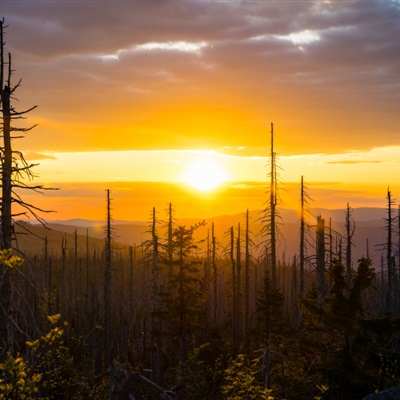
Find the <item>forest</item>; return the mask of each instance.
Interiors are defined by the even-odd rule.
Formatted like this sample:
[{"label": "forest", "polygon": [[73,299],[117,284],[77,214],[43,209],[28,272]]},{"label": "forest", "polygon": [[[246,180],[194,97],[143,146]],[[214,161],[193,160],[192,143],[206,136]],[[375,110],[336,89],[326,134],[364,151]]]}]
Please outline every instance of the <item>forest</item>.
[{"label": "forest", "polygon": [[[14,84],[11,54],[5,52],[5,22],[0,20],[1,182],[0,323],[0,399],[177,399],[181,400],[294,399],[360,399],[367,398],[399,398],[400,368],[399,286],[400,282],[400,216],[395,211],[395,200],[388,188],[386,216],[382,223],[382,258],[380,266],[373,263],[367,246],[365,256],[355,261],[352,253],[355,225],[350,204],[344,212],[344,229],[339,233],[321,215],[311,216],[307,186],[302,177],[299,194],[298,253],[291,260],[281,259],[276,246],[282,240],[277,156],[274,149],[274,127],[271,123],[269,169],[266,173],[265,209],[259,215],[259,232],[251,232],[248,209],[241,223],[228,229],[222,238],[216,236],[214,226],[200,222],[189,226],[176,223],[174,204],[167,203],[165,211],[156,210],[149,204],[148,240],[128,246],[119,244],[114,232],[111,191],[106,191],[103,241],[79,235],[61,235],[58,250],[48,248],[47,236],[41,237],[43,247],[27,251],[18,247],[18,235],[34,235],[35,228],[19,220],[28,214],[45,227],[46,210],[25,202],[22,192],[54,190],[30,184],[34,168],[13,145],[34,127],[17,126],[34,107],[19,112],[13,104],[20,81]],[[25,211],[14,211],[14,205]]]}]

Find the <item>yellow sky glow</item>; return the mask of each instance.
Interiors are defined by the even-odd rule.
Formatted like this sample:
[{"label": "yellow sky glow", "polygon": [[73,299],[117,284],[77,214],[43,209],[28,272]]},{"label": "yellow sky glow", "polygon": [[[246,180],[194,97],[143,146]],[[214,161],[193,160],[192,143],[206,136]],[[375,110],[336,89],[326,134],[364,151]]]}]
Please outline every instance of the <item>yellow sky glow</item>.
[{"label": "yellow sky glow", "polygon": [[285,204],[297,207],[298,185],[301,175],[309,183],[318,206],[379,205],[389,185],[395,197],[400,184],[399,169],[400,155],[399,82],[400,58],[395,56],[400,44],[400,7],[398,2],[336,2],[330,1],[276,2],[194,1],[165,2],[51,2],[30,2],[29,7],[21,7],[19,2],[2,2],[2,14],[8,27],[6,49],[12,53],[14,85],[21,77],[23,83],[15,93],[15,108],[19,111],[38,105],[24,120],[15,121],[18,128],[39,125],[22,139],[13,141],[14,149],[24,152],[28,161],[41,163],[35,169],[36,181],[62,189],[31,200],[41,208],[60,210],[59,218],[103,216],[104,189],[111,188],[120,214],[142,219],[153,206],[162,207],[161,202],[176,201],[182,211],[206,215],[241,211],[245,208],[263,208],[267,180],[271,121],[275,127],[275,150],[278,156],[279,178],[286,185]]},{"label": "yellow sky glow", "polygon": [[[197,165],[202,162],[209,178],[221,181],[265,181],[268,173],[268,158],[257,156],[237,156],[224,154],[214,151],[188,150],[161,150],[159,151],[118,151],[96,152],[68,152],[36,155],[32,154],[32,162],[38,162],[35,172],[43,182],[83,182],[140,181],[169,182],[190,181],[188,174],[200,174],[202,168]],[[384,182],[388,185],[397,183],[398,175],[400,147],[392,146],[373,149],[367,152],[350,152],[342,154],[314,154],[277,157],[281,179],[290,182],[299,181],[302,174],[308,181],[334,181],[346,183],[371,184]]]}]

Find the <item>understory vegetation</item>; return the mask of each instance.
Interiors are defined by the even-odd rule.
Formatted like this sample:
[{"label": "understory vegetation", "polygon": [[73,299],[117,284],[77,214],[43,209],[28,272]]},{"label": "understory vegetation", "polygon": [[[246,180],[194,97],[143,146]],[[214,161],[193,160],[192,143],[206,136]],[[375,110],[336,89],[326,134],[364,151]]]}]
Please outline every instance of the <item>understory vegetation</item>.
[{"label": "understory vegetation", "polygon": [[[315,256],[310,256],[304,273],[304,295],[300,295],[300,279],[297,257],[290,264],[279,262],[274,282],[267,252],[259,252],[248,238],[249,233],[232,230],[228,232],[229,242],[224,248],[211,233],[200,243],[195,234],[199,226],[175,226],[171,207],[166,222],[158,222],[155,214],[148,226],[152,238],[139,246],[125,247],[111,241],[105,249],[71,246],[63,239],[58,252],[49,253],[45,246],[38,254],[25,255],[25,261],[6,250],[1,255],[3,265],[7,265],[12,275],[13,295],[12,353],[8,353],[0,367],[0,398],[43,399],[123,398],[148,399],[152,398],[205,399],[360,399],[369,393],[398,385],[400,376],[398,297],[393,312],[388,312],[387,278],[377,274],[369,258],[361,258],[348,274],[340,253],[324,254],[325,278],[321,288],[315,265]],[[394,284],[397,292],[398,273]]]}]

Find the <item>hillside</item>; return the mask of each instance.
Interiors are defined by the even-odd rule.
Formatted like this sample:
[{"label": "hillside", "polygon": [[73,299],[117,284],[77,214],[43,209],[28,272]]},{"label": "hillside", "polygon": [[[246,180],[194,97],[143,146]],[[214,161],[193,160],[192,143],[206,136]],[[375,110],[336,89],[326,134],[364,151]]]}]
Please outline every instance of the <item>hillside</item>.
[{"label": "hillside", "polygon": [[[47,237],[48,243],[48,251],[57,254],[61,251],[61,244],[63,240],[67,240],[67,247],[72,249],[75,240],[74,236],[76,230],[78,249],[86,249],[88,235],[90,248],[102,249],[104,245],[105,229],[105,224],[100,221],[80,220],[75,219],[66,221],[49,221],[47,229],[40,225],[26,222],[18,222],[22,227],[17,228],[19,248],[28,253],[33,254],[44,250],[44,238]],[[386,241],[386,233],[384,227],[385,209],[375,208],[356,208],[352,213],[356,228],[353,240],[353,262],[367,253],[367,240],[368,238],[369,253],[375,264],[379,262],[382,250],[379,245]],[[298,253],[299,239],[299,218],[295,210],[282,209],[280,213],[282,220],[280,230],[282,234],[278,247],[278,257],[283,260],[289,260]],[[222,215],[205,220],[206,225],[198,229],[198,239],[205,239],[213,223],[216,238],[219,244],[219,252],[221,256],[224,252],[223,248],[228,245],[228,231],[233,225],[236,235],[238,224],[240,224],[243,238],[245,225],[245,213],[233,215]],[[115,242],[121,245],[134,245],[138,246],[150,237],[148,231],[148,223],[143,221],[115,221],[113,225],[114,238]],[[322,215],[328,228],[330,219],[334,231],[344,234],[345,228],[345,210],[314,209],[311,214],[315,216],[309,219],[310,228],[309,235],[309,241],[312,246],[314,235],[312,227],[316,220],[315,215]],[[256,210],[249,213],[251,237],[254,242],[258,243],[261,239],[256,237],[261,227],[261,212]],[[202,221],[198,219],[178,219],[176,224],[189,226]],[[158,228],[160,237],[165,234],[165,225],[160,224]],[[339,246],[339,242],[334,238],[334,247]],[[308,254],[313,254],[311,247]],[[27,234],[26,228],[32,232]],[[345,243],[341,243],[344,249]]]}]

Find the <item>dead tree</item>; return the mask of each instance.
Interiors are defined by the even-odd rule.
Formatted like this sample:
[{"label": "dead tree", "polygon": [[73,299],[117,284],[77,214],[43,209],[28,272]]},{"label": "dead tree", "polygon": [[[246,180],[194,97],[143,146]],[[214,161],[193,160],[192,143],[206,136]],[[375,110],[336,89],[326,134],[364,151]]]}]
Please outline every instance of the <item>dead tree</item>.
[{"label": "dead tree", "polygon": [[235,240],[234,235],[234,229],[233,225],[230,229],[230,258],[232,270],[232,297],[233,295],[232,304],[232,335],[233,343],[235,347],[238,345],[239,337],[238,331],[237,308],[238,301],[237,300],[238,295],[237,294],[237,279],[236,266],[236,262],[234,254],[234,244]]},{"label": "dead tree", "polygon": [[300,197],[300,242],[299,273],[299,291],[301,296],[304,296],[305,286],[304,288],[305,278],[306,250],[307,245],[306,230],[308,227],[307,219],[310,214],[308,207],[311,201],[306,185],[305,185],[303,176],[301,176]]},{"label": "dead tree", "polygon": [[246,348],[248,347],[249,335],[250,311],[250,303],[249,305],[250,299],[250,249],[249,226],[249,210],[247,210],[246,215],[245,241],[245,277],[244,298],[245,296],[244,303],[244,344]]},{"label": "dead tree", "polygon": [[261,243],[269,250],[268,257],[267,257],[269,261],[267,267],[270,268],[273,282],[277,284],[277,258],[276,254],[277,238],[279,233],[277,220],[279,216],[277,210],[277,177],[276,154],[274,150],[274,126],[272,122],[271,125],[270,150],[269,164],[270,169],[268,175],[270,179],[269,188],[268,199],[266,203],[266,207],[263,211],[260,219],[261,223],[261,229],[259,233],[265,243]]},{"label": "dead tree", "polygon": [[218,299],[218,272],[216,262],[216,240],[214,228],[214,222],[212,223],[211,240],[211,261],[213,272],[213,288],[214,294],[213,315],[214,322],[217,326],[217,321]]},{"label": "dead tree", "polygon": [[387,237],[387,241],[386,246],[388,282],[387,299],[387,312],[391,313],[395,311],[395,281],[396,277],[394,264],[393,249],[393,226],[394,218],[392,215],[392,210],[394,202],[390,191],[388,187],[387,194],[387,216],[386,221]]},{"label": "dead tree", "polygon": [[241,314],[241,232],[240,223],[238,223],[236,244],[236,332],[236,336],[239,342],[240,338]]},{"label": "dead tree", "polygon": [[355,230],[355,223],[353,218],[352,217],[352,209],[349,205],[349,203],[347,203],[346,214],[346,240],[347,244],[346,251],[346,272],[348,283],[350,285],[350,281],[352,272],[352,259],[351,261],[352,256],[352,252],[351,250],[353,245],[352,240]]},{"label": "dead tree", "polygon": [[105,251],[104,285],[104,304],[103,308],[104,340],[104,360],[107,365],[111,358],[111,324],[112,302],[111,293],[112,295],[112,251],[111,242],[112,238],[111,211],[110,189],[107,189],[107,195],[106,199],[107,203],[107,223],[106,228]]},{"label": "dead tree", "polygon": [[156,210],[153,206],[151,228],[151,241],[150,241],[152,260],[151,264],[152,278],[152,293],[151,330],[152,351],[151,358],[151,365],[154,375],[159,383],[163,381],[162,356],[161,329],[161,323],[159,315],[161,309],[160,298],[160,262],[159,239],[156,227],[157,225]]},{"label": "dead tree", "polygon": [[169,203],[168,208],[168,213],[167,234],[167,243],[166,245],[167,255],[168,275],[171,276],[173,263],[173,234],[174,222],[173,211],[172,203]]},{"label": "dead tree", "polygon": [[317,284],[318,304],[321,305],[326,292],[325,269],[325,220],[320,217],[322,216],[317,216],[317,222],[316,245],[316,264]]},{"label": "dead tree", "polygon": [[[0,134],[2,141],[0,148],[1,190],[1,196],[0,243],[0,249],[12,249],[12,241],[14,237],[14,218],[18,216],[32,216],[44,225],[44,221],[38,213],[46,211],[24,201],[20,193],[15,190],[27,189],[40,192],[41,189],[46,189],[41,185],[32,185],[25,182],[33,179],[32,169],[35,165],[27,162],[22,152],[12,149],[13,139],[23,138],[25,134],[36,126],[24,127],[16,127],[13,122],[26,120],[26,114],[35,109],[36,105],[24,111],[17,111],[14,107],[12,102],[15,98],[15,93],[21,84],[21,79],[14,85],[12,81],[13,72],[11,54],[6,55],[4,38],[6,26],[3,18],[0,22],[0,111],[1,115]],[[0,265],[0,350],[3,355],[11,349],[11,342],[10,321],[12,290],[10,271],[6,266]],[[19,209],[17,213],[13,212],[13,204],[18,205]]]},{"label": "dead tree", "polygon": [[276,172],[276,154],[274,150],[274,136],[273,123],[271,123],[271,139],[270,170],[270,230],[271,263],[272,275],[272,279],[275,284],[277,283],[277,270],[276,247],[276,216],[277,196],[276,191],[277,187]]}]

